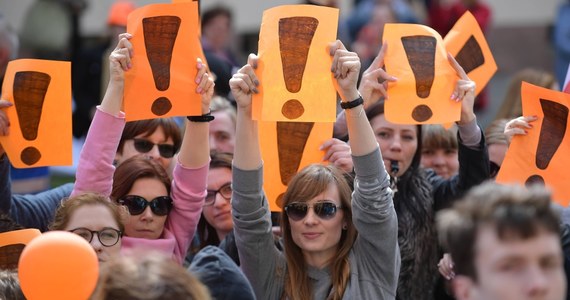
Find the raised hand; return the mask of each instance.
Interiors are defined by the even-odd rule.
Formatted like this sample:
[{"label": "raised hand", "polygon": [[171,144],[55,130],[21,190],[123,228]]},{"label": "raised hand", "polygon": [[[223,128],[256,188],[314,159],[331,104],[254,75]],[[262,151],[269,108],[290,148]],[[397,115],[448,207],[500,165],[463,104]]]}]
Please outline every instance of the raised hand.
[{"label": "raised hand", "polygon": [[471,81],[463,69],[455,59],[449,52],[448,55],[448,59],[450,63],[460,78],[457,82],[454,91],[451,96],[451,99],[457,101],[457,102],[462,101],[461,112],[461,116],[458,124],[465,124],[469,123],[476,118],[474,111],[475,92],[476,86],[475,82]]},{"label": "raised hand", "polygon": [[344,101],[351,101],[357,99],[358,97],[357,83],[361,64],[358,55],[354,52],[347,51],[344,45],[338,40],[331,44],[330,49],[330,55],[333,56],[333,60],[331,68],[331,72],[333,72],[338,84],[338,92],[343,100]]},{"label": "raised hand", "polygon": [[508,121],[505,125],[504,133],[509,141],[509,144],[512,139],[514,135],[527,135],[527,129],[533,129],[533,125],[530,123],[538,120],[538,116],[532,115],[534,116],[521,116],[512,120]]},{"label": "raised hand", "polygon": [[319,149],[326,151],[323,160],[328,161],[332,164],[346,172],[352,172],[353,168],[353,162],[352,160],[350,146],[346,143],[338,139],[332,138],[323,143]]},{"label": "raised hand", "polygon": [[248,64],[239,69],[237,73],[233,75],[229,82],[232,93],[237,104],[239,109],[251,109],[252,94],[260,92],[257,89],[260,83],[254,71],[257,67],[258,57],[254,54],[250,54],[248,58]]},{"label": "raised hand", "polygon": [[366,108],[370,105],[378,101],[381,97],[388,98],[387,87],[388,89],[388,83],[397,81],[396,78],[386,73],[384,69],[384,57],[388,46],[385,42],[378,54],[369,67],[364,71],[359,88],[359,91],[364,101],[364,107]]},{"label": "raised hand", "polygon": [[132,35],[128,33],[123,33],[119,35],[119,41],[116,47],[112,52],[109,57],[110,71],[110,82],[120,83],[124,83],[124,72],[132,68],[131,60],[134,54],[132,45],[129,40],[132,38]]},{"label": "raised hand", "polygon": [[212,76],[208,72],[206,65],[202,62],[200,58],[197,58],[196,64],[197,72],[195,79],[195,81],[198,85],[195,92],[201,95],[202,113],[209,113],[209,106],[214,93],[214,88],[215,84]]}]

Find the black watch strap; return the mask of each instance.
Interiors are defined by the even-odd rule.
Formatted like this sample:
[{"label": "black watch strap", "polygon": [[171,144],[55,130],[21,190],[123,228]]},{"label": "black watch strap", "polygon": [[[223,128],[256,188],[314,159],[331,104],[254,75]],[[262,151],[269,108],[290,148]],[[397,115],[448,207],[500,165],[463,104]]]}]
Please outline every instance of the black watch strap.
[{"label": "black watch strap", "polygon": [[207,113],[199,116],[187,116],[187,119],[192,122],[209,122],[215,119],[215,118],[212,114],[211,116],[211,111]]},{"label": "black watch strap", "polygon": [[341,108],[346,109],[351,109],[363,104],[363,100],[362,96],[359,96],[358,98],[352,101],[346,102],[341,102],[340,104]]}]

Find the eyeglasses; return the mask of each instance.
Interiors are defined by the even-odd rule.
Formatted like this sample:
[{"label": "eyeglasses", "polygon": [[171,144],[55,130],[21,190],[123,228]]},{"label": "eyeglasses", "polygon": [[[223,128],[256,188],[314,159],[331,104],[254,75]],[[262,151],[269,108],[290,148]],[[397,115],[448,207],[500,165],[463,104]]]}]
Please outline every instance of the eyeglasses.
[{"label": "eyeglasses", "polygon": [[168,214],[173,205],[172,197],[166,196],[155,197],[152,201],[148,201],[144,198],[140,196],[134,195],[127,195],[120,199],[119,199],[118,203],[127,207],[131,215],[138,215],[144,212],[147,206],[150,206],[151,210],[155,215],[160,216],[164,216]]},{"label": "eyeglasses", "polygon": [[176,152],[176,149],[174,145],[170,144],[155,144],[147,140],[143,139],[133,139],[135,149],[140,153],[147,153],[152,150],[152,149],[155,145],[158,146],[159,153],[161,157],[166,158],[172,158]]},{"label": "eyeglasses", "polygon": [[490,161],[489,166],[490,174],[490,178],[495,178],[497,175],[500,169],[500,166],[494,162],[492,161]]},{"label": "eyeglasses", "polygon": [[207,195],[205,199],[204,206],[209,206],[214,204],[216,199],[216,195],[219,193],[226,200],[230,200],[231,198],[232,191],[231,182],[228,182],[223,185],[217,190],[209,190],[207,191]]},{"label": "eyeglasses", "polygon": [[330,201],[322,201],[310,205],[306,203],[298,202],[294,202],[289,204],[285,206],[285,212],[289,218],[295,221],[299,221],[305,218],[308,212],[308,210],[311,206],[313,209],[315,214],[321,219],[325,220],[332,219],[336,214],[338,209],[343,207]]},{"label": "eyeglasses", "polygon": [[116,229],[112,228],[105,228],[99,231],[93,231],[83,227],[73,229],[69,231],[78,235],[83,238],[88,242],[91,243],[94,235],[96,234],[100,243],[105,247],[109,247],[113,246],[117,244],[122,235],[122,232]]}]

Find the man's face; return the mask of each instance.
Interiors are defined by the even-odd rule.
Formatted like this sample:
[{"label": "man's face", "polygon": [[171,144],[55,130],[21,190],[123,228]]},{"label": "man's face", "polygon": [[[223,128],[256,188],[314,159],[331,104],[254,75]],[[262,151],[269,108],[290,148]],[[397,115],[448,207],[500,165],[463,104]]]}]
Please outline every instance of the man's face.
[{"label": "man's face", "polygon": [[566,281],[563,266],[563,257],[559,236],[541,229],[535,236],[528,239],[513,238],[501,241],[497,235],[494,227],[484,227],[479,231],[476,243],[474,262],[477,275],[477,282],[465,276],[458,276],[453,283],[457,299],[495,300],[508,300],[543,299],[560,300],[566,298]]}]

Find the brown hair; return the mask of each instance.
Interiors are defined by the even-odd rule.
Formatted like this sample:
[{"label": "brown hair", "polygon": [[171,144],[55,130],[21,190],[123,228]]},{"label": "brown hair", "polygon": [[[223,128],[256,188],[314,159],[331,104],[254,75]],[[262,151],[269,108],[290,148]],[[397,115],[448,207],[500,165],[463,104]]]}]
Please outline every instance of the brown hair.
[{"label": "brown hair", "polygon": [[423,125],[422,132],[422,152],[429,149],[436,150],[434,149],[456,150],[458,149],[457,132],[457,127],[455,126],[451,127],[449,130],[438,124],[429,124]]},{"label": "brown hair", "polygon": [[528,189],[521,186],[514,186],[500,185],[493,182],[487,182],[472,189],[462,201],[457,202],[453,208],[441,211],[437,216],[437,220],[440,242],[450,253],[455,265],[456,274],[465,275],[477,281],[477,271],[475,267],[475,249],[477,244],[478,232],[484,227],[493,226],[499,239],[503,240],[526,239],[532,238],[544,231],[559,236],[559,219],[556,213],[551,209],[551,194],[541,186],[532,186]]},{"label": "brown hair", "polygon": [[96,300],[108,299],[123,300],[133,300],[184,299],[209,300],[210,296],[208,289],[192,274],[169,258],[159,253],[138,253],[134,252],[111,260],[102,266],[98,283],[91,299]]},{"label": "brown hair", "polygon": [[153,134],[159,127],[163,129],[166,139],[172,138],[176,153],[180,149],[182,141],[182,136],[180,128],[172,118],[157,118],[155,119],[151,119],[128,122],[126,123],[117,149],[117,153],[122,153],[125,141],[132,139],[144,133],[144,137],[147,137]]},{"label": "brown hair", "polygon": [[117,201],[124,196],[130,191],[136,180],[143,178],[151,178],[156,179],[163,183],[167,190],[168,194],[170,194],[171,188],[171,182],[169,176],[161,165],[157,162],[153,160],[147,159],[141,156],[134,156],[121,163],[115,170],[113,178],[113,185],[111,195],[112,200]]},{"label": "brown hair", "polygon": [[509,145],[509,141],[507,137],[504,133],[504,131],[506,124],[509,120],[505,119],[497,119],[492,122],[486,127],[485,132],[485,139],[487,145],[498,144],[502,144]]},{"label": "brown hair", "polygon": [[[335,300],[341,299],[348,282],[350,275],[348,256],[357,235],[357,231],[352,222],[351,190],[341,170],[334,166],[314,164],[306,167],[292,178],[283,197],[283,206],[295,201],[308,201],[323,192],[333,183],[337,186],[347,228],[343,229],[338,246],[337,255],[330,261],[332,278],[332,291],[331,298]],[[282,211],[281,224],[285,256],[287,263],[287,273],[285,277],[285,287],[283,297],[294,300],[311,299],[312,295],[311,284],[306,271],[307,266],[300,248],[292,239],[291,228],[288,217]]]},{"label": "brown hair", "polygon": [[50,230],[63,230],[67,226],[72,215],[79,207],[90,205],[98,205],[106,207],[110,212],[117,224],[118,228],[121,232],[124,232],[123,216],[119,207],[115,203],[111,202],[109,198],[103,195],[94,193],[84,193],[68,198],[61,202],[55,214],[54,220],[49,227]]},{"label": "brown hair", "polygon": [[[191,247],[191,253],[196,253],[203,248],[210,245],[218,246],[221,242],[214,227],[208,223],[202,213],[199,221],[197,227],[196,235],[199,239],[199,245]],[[232,164],[233,154],[225,152],[219,152],[213,151],[209,154],[211,158],[209,168],[210,170],[220,168],[226,168],[232,171]]]},{"label": "brown hair", "polygon": [[495,116],[495,119],[513,119],[522,115],[521,86],[523,81],[542,87],[550,89],[556,81],[554,75],[548,72],[530,68],[528,68],[520,71],[513,76],[500,108]]}]

